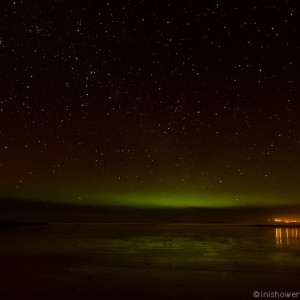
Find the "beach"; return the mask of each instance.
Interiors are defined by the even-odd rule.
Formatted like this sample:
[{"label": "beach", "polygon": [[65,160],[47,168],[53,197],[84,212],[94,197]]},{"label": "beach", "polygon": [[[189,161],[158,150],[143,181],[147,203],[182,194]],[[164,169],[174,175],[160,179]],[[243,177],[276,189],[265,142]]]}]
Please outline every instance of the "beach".
[{"label": "beach", "polygon": [[300,252],[300,230],[296,228],[250,227],[242,226],[184,224],[50,224],[46,226],[32,226],[0,229],[1,251],[1,267],[0,292],[2,299],[254,299],[253,292],[299,292]]}]

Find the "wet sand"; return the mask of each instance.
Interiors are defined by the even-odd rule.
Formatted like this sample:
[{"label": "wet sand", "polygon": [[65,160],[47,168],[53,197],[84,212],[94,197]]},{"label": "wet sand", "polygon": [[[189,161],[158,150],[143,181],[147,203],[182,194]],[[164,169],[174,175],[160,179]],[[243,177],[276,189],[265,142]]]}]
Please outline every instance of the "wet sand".
[{"label": "wet sand", "polygon": [[299,280],[300,276],[300,228],[281,228],[230,226],[213,226],[174,224],[170,225],[146,224],[117,224],[87,225],[54,224],[46,226],[38,226],[0,229],[1,258],[0,293],[2,299],[254,299],[253,291],[291,291],[300,292]]}]

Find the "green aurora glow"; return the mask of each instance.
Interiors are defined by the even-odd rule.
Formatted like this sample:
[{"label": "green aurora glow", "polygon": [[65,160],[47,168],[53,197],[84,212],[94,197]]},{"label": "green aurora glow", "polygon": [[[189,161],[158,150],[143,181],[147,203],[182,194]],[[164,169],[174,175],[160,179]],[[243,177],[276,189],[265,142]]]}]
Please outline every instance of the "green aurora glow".
[{"label": "green aurora glow", "polygon": [[168,207],[172,208],[199,207],[228,207],[251,206],[273,206],[285,204],[286,205],[297,205],[298,203],[293,195],[273,194],[264,192],[258,193],[246,193],[214,192],[208,193],[200,192],[178,191],[174,192],[168,191],[140,191],[136,192],[122,191],[117,191],[113,192],[107,191],[89,191],[81,190],[80,192],[70,189],[65,189],[60,191],[48,189],[47,190],[30,192],[27,195],[14,193],[14,197],[29,198],[41,201],[64,203],[81,204],[99,206],[119,206],[154,207]]}]

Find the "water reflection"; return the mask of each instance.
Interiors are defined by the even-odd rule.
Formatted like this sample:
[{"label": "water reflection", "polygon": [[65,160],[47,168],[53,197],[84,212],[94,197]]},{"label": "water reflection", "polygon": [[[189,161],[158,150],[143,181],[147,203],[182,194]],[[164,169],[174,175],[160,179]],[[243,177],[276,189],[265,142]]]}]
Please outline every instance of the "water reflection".
[{"label": "water reflection", "polygon": [[295,242],[298,237],[299,239],[298,228],[275,228],[276,244],[279,245],[284,245],[282,244],[288,245],[291,243]]}]

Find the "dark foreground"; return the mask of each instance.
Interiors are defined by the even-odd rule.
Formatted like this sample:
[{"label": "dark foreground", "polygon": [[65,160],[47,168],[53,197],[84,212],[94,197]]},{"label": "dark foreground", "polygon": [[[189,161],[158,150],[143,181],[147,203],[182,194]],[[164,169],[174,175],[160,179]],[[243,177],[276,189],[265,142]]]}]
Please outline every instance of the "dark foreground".
[{"label": "dark foreground", "polygon": [[[56,225],[7,228],[0,228],[0,254],[1,260],[0,291],[1,299],[155,299],[254,299],[253,292],[300,292],[299,278],[300,274],[300,228],[247,227],[231,226],[214,226],[175,224],[169,225],[121,224],[89,225]],[[266,295],[255,299],[267,299]],[[289,297],[280,297],[281,300]],[[300,299],[300,294],[295,299]]]}]

